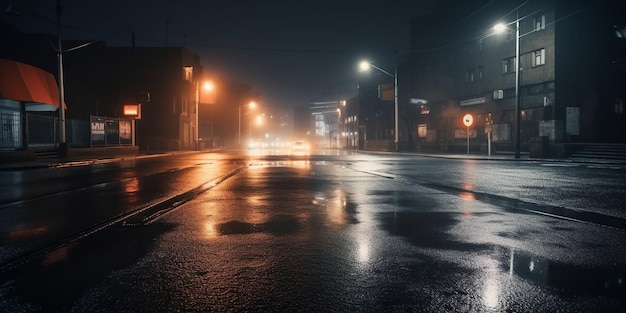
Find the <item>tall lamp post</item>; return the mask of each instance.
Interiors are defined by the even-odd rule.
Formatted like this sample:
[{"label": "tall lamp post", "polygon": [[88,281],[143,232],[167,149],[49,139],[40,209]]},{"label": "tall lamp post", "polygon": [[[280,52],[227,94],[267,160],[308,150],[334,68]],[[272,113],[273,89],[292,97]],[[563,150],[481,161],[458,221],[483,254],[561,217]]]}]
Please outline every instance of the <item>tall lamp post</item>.
[{"label": "tall lamp post", "polygon": [[245,106],[247,106],[251,109],[254,109],[252,108],[256,107],[256,103],[253,101],[252,101],[247,104],[241,105],[238,108],[238,137],[237,144],[238,142],[238,147],[241,148],[241,108]]},{"label": "tall lamp post", "polygon": [[[516,35],[515,36],[516,40],[515,57],[515,109],[514,107],[515,115],[515,145],[514,156],[516,159],[520,158],[521,143],[520,128],[520,95],[519,91],[520,85],[520,42],[519,11],[514,22],[515,26]],[[512,23],[507,24],[501,23],[497,23],[493,28],[496,32],[500,33],[505,31]]]},{"label": "tall lamp post", "polygon": [[[210,96],[208,104],[214,104],[215,106],[216,101],[215,86],[212,81],[208,81],[204,83],[204,87],[205,91],[211,93],[211,98]],[[209,106],[210,129],[211,143],[211,148],[215,148],[214,128],[214,124],[213,115]]]},{"label": "tall lamp post", "polygon": [[399,136],[398,131],[398,84],[397,69],[397,65],[393,74],[373,64],[368,61],[361,61],[359,64],[359,71],[368,71],[370,67],[372,67],[387,75],[391,76],[394,80],[394,136],[395,150],[397,153],[398,149]]},{"label": "tall lamp post", "polygon": [[62,156],[67,156],[66,129],[65,113],[64,100],[64,79],[63,72],[64,74],[63,61],[63,53],[61,33],[61,12],[62,8],[60,0],[56,0],[57,20],[57,26],[58,48],[58,73],[59,95],[59,146]]},{"label": "tall lamp post", "polygon": [[194,134],[194,147],[196,150],[200,150],[199,143],[199,124],[198,126],[199,118],[198,119],[199,112],[199,108],[200,94],[198,85],[198,81],[196,81],[195,84],[195,118],[194,125],[195,129]]},{"label": "tall lamp post", "polygon": [[[200,149],[199,144],[199,106],[201,98],[201,93],[200,89],[198,85],[198,81],[196,81],[195,84],[195,131],[194,135],[195,147],[196,149]],[[208,92],[212,92],[214,88],[213,82],[207,81],[203,83],[203,89]],[[213,136],[212,131],[210,136]]]}]

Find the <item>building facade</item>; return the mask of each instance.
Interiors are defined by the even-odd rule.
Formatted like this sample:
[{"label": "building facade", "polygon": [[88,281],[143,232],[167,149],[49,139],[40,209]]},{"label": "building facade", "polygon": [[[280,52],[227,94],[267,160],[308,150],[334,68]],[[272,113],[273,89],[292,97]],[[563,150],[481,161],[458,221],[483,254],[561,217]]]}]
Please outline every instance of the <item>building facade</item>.
[{"label": "building facade", "polygon": [[77,118],[93,115],[102,116],[124,116],[123,108],[125,104],[140,104],[140,115],[136,121],[136,144],[142,149],[165,149],[170,150],[195,149],[198,131],[197,121],[198,93],[198,83],[203,70],[198,56],[181,47],[107,47],[103,45],[95,45],[78,50],[65,60],[66,102],[74,104],[68,111],[68,115]]},{"label": "building facade", "polygon": [[[514,151],[518,147],[522,152],[559,155],[566,153],[564,146],[569,143],[584,142],[626,142],[626,118],[623,112],[623,100],[626,95],[624,72],[624,21],[617,4],[602,1],[594,3],[555,0],[551,1],[503,1],[481,9],[471,16],[453,14],[421,18],[412,22],[412,49],[407,66],[410,70],[399,92],[428,100],[427,105],[418,109],[414,126],[417,150],[455,151],[465,149],[468,130],[473,152],[485,153],[490,142],[495,151]],[[474,123],[469,129],[462,124],[462,117],[466,114],[472,114]],[[500,22],[506,25],[504,32],[495,33],[492,25]],[[439,29],[428,27],[434,23],[449,26]]]},{"label": "building facade", "polygon": [[[62,41],[65,49],[78,48],[64,54],[63,60],[64,86],[64,98],[67,106],[66,121],[84,121],[87,125],[93,117],[124,118],[124,104],[139,104],[141,108],[135,127],[136,145],[143,149],[192,149],[197,147],[198,129],[198,82],[204,73],[199,56],[181,47],[108,47],[102,42],[82,42]],[[1,37],[6,44],[1,51],[0,58],[15,61],[34,66],[58,76],[58,63],[55,50],[49,42],[56,42],[55,36],[24,33],[12,27],[2,27]],[[45,133],[52,139],[46,139],[46,144],[58,145],[56,122],[51,122]],[[52,111],[48,117],[53,121],[58,114]],[[30,144],[39,142],[33,139],[35,134],[30,133]],[[67,127],[68,137],[72,136],[71,127]],[[76,143],[68,138],[70,146]]]}]

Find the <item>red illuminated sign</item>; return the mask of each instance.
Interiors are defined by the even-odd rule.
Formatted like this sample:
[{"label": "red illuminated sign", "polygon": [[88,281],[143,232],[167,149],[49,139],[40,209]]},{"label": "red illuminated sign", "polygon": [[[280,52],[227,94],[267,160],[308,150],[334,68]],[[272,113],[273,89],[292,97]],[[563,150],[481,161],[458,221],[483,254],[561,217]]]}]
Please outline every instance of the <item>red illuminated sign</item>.
[{"label": "red illuminated sign", "polygon": [[130,117],[134,117],[136,119],[141,119],[141,108],[140,104],[125,104],[124,107],[124,116]]},{"label": "red illuminated sign", "polygon": [[470,127],[473,123],[473,119],[472,115],[468,114],[466,114],[463,118],[463,122],[465,126]]}]

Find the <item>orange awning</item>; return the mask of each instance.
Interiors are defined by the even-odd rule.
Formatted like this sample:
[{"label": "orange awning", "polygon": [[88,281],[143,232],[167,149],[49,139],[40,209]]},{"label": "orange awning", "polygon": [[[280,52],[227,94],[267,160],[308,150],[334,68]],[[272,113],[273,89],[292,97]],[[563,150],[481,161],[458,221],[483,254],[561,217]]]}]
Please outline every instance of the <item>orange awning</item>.
[{"label": "orange awning", "polygon": [[[0,99],[7,99],[16,101],[25,102],[27,110],[31,109],[40,111],[47,110],[51,111],[59,109],[59,93],[58,86],[54,77],[52,74],[41,69],[30,65],[10,60],[0,59]],[[63,108],[67,109],[66,103]]]}]

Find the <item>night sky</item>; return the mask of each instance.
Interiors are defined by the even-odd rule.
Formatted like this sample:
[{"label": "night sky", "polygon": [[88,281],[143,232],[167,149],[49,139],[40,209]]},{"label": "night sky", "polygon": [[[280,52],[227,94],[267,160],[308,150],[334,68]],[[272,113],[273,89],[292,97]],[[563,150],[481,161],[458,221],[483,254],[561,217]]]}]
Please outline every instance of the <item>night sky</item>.
[{"label": "night sky", "polygon": [[[62,38],[69,39],[102,40],[111,46],[131,46],[131,31],[135,33],[137,46],[184,46],[201,57],[205,68],[206,78],[247,83],[260,93],[265,105],[296,106],[306,105],[312,100],[335,100],[355,95],[358,78],[357,62],[365,57],[379,66],[393,71],[395,63],[395,52],[409,49],[410,19],[434,12],[442,1],[379,1],[244,1],[166,0],[148,1],[111,0],[105,1],[62,0]],[[1,0],[4,20],[27,32],[56,34],[56,0]],[[20,11],[19,15],[5,13],[12,3],[14,11]],[[70,52],[65,58],[71,58]]]}]

